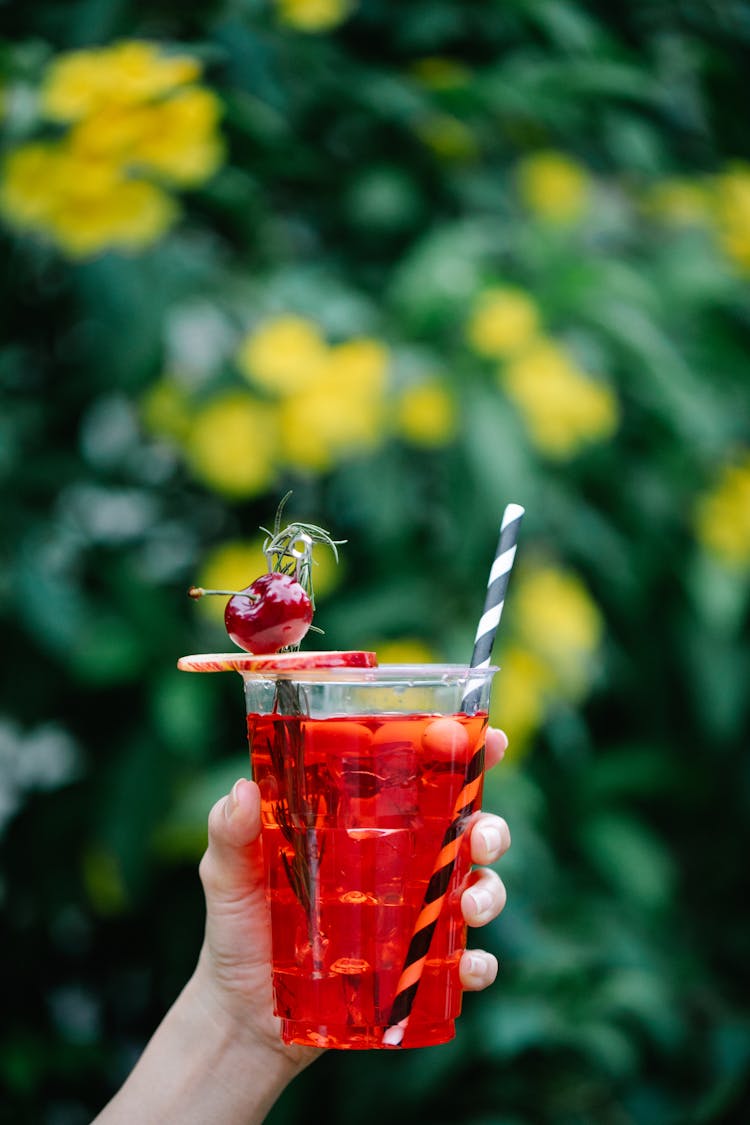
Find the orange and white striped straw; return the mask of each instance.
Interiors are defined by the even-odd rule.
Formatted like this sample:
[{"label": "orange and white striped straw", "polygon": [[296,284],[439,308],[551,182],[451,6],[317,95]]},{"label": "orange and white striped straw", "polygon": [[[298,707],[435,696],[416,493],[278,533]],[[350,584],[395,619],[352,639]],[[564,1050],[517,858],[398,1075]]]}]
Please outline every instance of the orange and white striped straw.
[{"label": "orange and white striped straw", "polygon": [[[436,926],[439,919],[461,845],[464,832],[481,787],[484,768],[484,743],[469,760],[461,790],[456,799],[451,821],[444,835],[406,956],[388,1023],[382,1041],[385,1046],[399,1047],[403,1041]],[[476,633],[470,668],[480,670],[489,667],[492,649],[503,609],[511,570],[515,559],[516,545],[524,510],[519,504],[509,504],[504,511],[498,544],[489,577],[483,612]],[[467,714],[475,713],[481,688],[473,687],[465,692],[460,711]]]}]

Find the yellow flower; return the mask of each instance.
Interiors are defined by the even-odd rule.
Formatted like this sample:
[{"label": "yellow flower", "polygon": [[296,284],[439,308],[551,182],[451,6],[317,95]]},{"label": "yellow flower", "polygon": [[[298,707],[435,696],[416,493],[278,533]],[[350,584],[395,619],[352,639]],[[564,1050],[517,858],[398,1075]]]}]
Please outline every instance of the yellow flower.
[{"label": "yellow flower", "polygon": [[395,413],[395,422],[397,431],[413,444],[428,447],[440,446],[450,441],[456,433],[456,406],[453,398],[437,378],[406,389],[397,399]]},{"label": "yellow flower", "polygon": [[340,447],[340,441],[335,440],[338,435],[330,436],[334,425],[345,437],[347,429],[347,418],[350,414],[349,405],[335,400],[317,389],[285,400],[279,407],[280,446],[284,462],[295,468],[316,472],[323,472],[330,468]]},{"label": "yellow flower", "polygon": [[467,338],[472,348],[480,355],[492,358],[500,358],[509,356],[531,343],[537,333],[540,319],[538,307],[531,296],[519,289],[508,287],[491,287],[480,293],[472,308],[467,326]]},{"label": "yellow flower", "polygon": [[367,337],[357,337],[330,348],[322,375],[323,380],[340,389],[342,393],[356,396],[361,399],[376,398],[382,395],[385,389],[389,360],[388,349],[377,340]]},{"label": "yellow flower", "polygon": [[131,173],[147,171],[182,187],[196,184],[212,173],[223,155],[216,130],[220,103],[210,91],[190,84],[200,75],[200,66],[193,58],[166,55],[154,44],[133,40],[105,48],[86,49],[60,56],[48,69],[41,97],[43,112],[52,119],[72,124],[67,133],[57,141],[22,145],[7,157],[0,186],[0,208],[13,225],[47,235],[70,257],[81,257],[112,248],[134,252],[159,239],[180,214],[176,200],[156,184]]},{"label": "yellow flower", "polygon": [[127,165],[129,153],[147,129],[154,106],[150,105],[118,105],[114,104],[92,113],[71,126],[68,135],[70,148],[79,160],[104,160],[114,168]]},{"label": "yellow flower", "polygon": [[147,429],[158,435],[181,441],[188,436],[192,420],[192,414],[189,397],[175,379],[165,376],[152,385],[143,396],[140,403],[141,416]]},{"label": "yellow flower", "polygon": [[384,430],[384,392],[388,361],[388,350],[377,341],[361,337],[330,348],[326,359],[312,385],[298,394],[283,400],[280,406],[281,449],[286,463],[302,469],[323,471],[337,460],[376,444]]},{"label": "yellow flower", "polygon": [[202,182],[214,173],[223,158],[223,147],[216,131],[221,111],[221,102],[212,92],[204,88],[190,87],[148,109],[148,128],[133,145],[128,155],[128,163],[161,175],[180,186],[191,186]]},{"label": "yellow flower", "polygon": [[501,384],[522,415],[536,448],[551,457],[561,459],[572,457],[586,444],[611,437],[620,419],[617,399],[607,386],[590,378],[579,369],[562,349],[552,341],[540,340],[511,360],[500,373]]},{"label": "yellow flower", "polygon": [[338,458],[364,446],[373,446],[382,432],[384,408],[383,400],[389,358],[387,349],[377,340],[362,336],[328,348],[315,322],[288,314],[269,321],[247,336],[240,346],[237,361],[243,374],[258,385],[280,396],[279,410],[280,446],[283,460],[296,467],[317,471],[324,471]]},{"label": "yellow flower", "polygon": [[347,18],[355,6],[353,0],[274,0],[280,21],[299,31],[315,33],[327,31],[337,26]]},{"label": "yellow flower", "polygon": [[109,247],[137,249],[158,239],[173,223],[178,212],[175,202],[156,185],[124,178],[110,161],[81,158],[63,142],[22,146],[6,160],[0,196],[0,207],[8,219],[17,226],[47,234],[72,257],[84,256]]},{"label": "yellow flower", "polygon": [[543,151],[530,156],[521,161],[518,168],[518,186],[520,197],[528,209],[544,220],[554,223],[568,223],[581,217],[588,207],[591,187],[590,177],[582,166],[563,153],[554,151]]},{"label": "yellow flower", "polygon": [[55,194],[54,184],[59,174],[61,164],[59,147],[48,143],[32,143],[19,147],[5,159],[0,190],[0,206],[7,219],[22,228],[34,228],[48,223],[54,210]]},{"label": "yellow flower", "polygon": [[715,196],[715,213],[720,242],[727,256],[744,270],[750,270],[750,165],[738,163],[728,171],[716,177],[714,190]]},{"label": "yellow flower", "polygon": [[334,462],[368,447],[374,446],[382,432],[382,405],[352,396],[342,396],[337,387],[326,380],[321,380],[309,391],[283,401],[280,406],[281,449],[286,463],[300,469],[322,471],[328,469]]},{"label": "yellow flower", "polygon": [[267,320],[241,342],[236,361],[242,374],[256,385],[276,394],[285,395],[293,394],[311,384],[328,352],[327,347],[315,322],[302,317],[286,315]]},{"label": "yellow flower", "polygon": [[380,664],[410,664],[433,663],[438,661],[438,657],[434,649],[421,639],[412,637],[401,637],[401,638],[386,640],[376,643],[374,647]]},{"label": "yellow flower", "polygon": [[190,186],[204,181],[215,171],[221,161],[223,150],[216,130],[220,114],[220,102],[212,92],[202,87],[189,87],[160,102],[133,106],[112,106],[86,117],[71,130],[70,143],[78,153],[108,158],[125,168],[154,173],[180,186]]},{"label": "yellow flower", "polygon": [[478,142],[472,130],[454,115],[434,113],[427,117],[417,124],[416,133],[423,143],[441,159],[461,161],[475,158],[479,150]]},{"label": "yellow flower", "polygon": [[192,57],[166,54],[156,44],[138,40],[119,43],[109,47],[84,49],[62,55],[49,66],[41,94],[42,109],[46,116],[57,121],[72,122],[114,105],[133,105],[161,97],[178,87],[195,80],[201,73],[200,63]]},{"label": "yellow flower", "polygon": [[423,85],[430,89],[438,91],[459,89],[467,85],[471,78],[471,71],[464,65],[451,58],[435,56],[429,56],[416,60],[411,66],[410,70],[414,77]]},{"label": "yellow flower", "polygon": [[550,566],[521,570],[514,591],[515,630],[523,646],[535,655],[553,674],[549,681],[566,697],[578,699],[588,686],[592,659],[601,641],[603,630],[601,614],[580,579],[575,575]]},{"label": "yellow flower", "polygon": [[490,722],[504,730],[509,736],[509,759],[515,760],[522,756],[534,734],[544,720],[546,699],[554,678],[546,664],[535,654],[516,642],[503,647],[500,663],[500,670],[493,687],[490,710]]},{"label": "yellow flower", "polygon": [[241,392],[228,392],[216,398],[196,414],[186,444],[186,457],[194,475],[208,487],[231,498],[242,498],[256,495],[264,491],[273,479],[276,467],[277,431],[277,417],[274,409],[253,399]]},{"label": "yellow flower", "polygon": [[696,506],[694,518],[696,534],[703,547],[719,561],[729,567],[742,569],[750,567],[750,454],[745,453],[736,463],[724,465],[715,487],[699,498]]},{"label": "yellow flower", "polygon": [[138,250],[158,240],[174,222],[179,209],[172,198],[156,186],[143,181],[123,180],[115,183],[109,192],[97,198],[71,192],[67,199],[59,201],[51,228],[56,241],[72,257],[86,256],[111,246],[126,250]]}]

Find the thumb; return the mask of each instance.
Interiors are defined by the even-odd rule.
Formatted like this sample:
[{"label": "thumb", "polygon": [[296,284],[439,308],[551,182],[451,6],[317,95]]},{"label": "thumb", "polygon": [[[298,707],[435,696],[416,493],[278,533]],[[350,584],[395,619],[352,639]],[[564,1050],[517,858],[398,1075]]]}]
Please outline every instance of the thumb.
[{"label": "thumb", "polygon": [[216,802],[210,812],[208,820],[208,847],[198,868],[209,911],[214,906],[243,899],[262,884],[263,875],[260,842],[261,821],[260,816],[260,793],[255,783],[241,777],[235,784],[230,794]]},{"label": "thumb", "polygon": [[241,993],[247,998],[257,997],[259,989],[268,990],[270,978],[270,921],[265,894],[261,838],[261,806],[259,789],[255,783],[243,778],[236,782],[230,794],[217,802],[210,811],[208,822],[208,846],[199,867],[206,903],[205,940],[201,958],[230,995]]}]

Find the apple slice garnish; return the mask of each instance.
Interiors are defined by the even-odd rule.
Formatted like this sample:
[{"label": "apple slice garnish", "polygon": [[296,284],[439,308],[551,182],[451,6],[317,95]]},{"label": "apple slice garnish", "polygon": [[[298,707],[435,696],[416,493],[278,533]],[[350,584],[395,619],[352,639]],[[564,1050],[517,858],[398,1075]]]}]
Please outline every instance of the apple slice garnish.
[{"label": "apple slice garnish", "polygon": [[370,668],[378,666],[376,652],[355,650],[332,650],[316,652],[297,652],[257,655],[245,652],[235,653],[213,653],[182,656],[177,663],[178,670],[192,672],[221,672],[226,671],[280,673],[324,670],[331,668]]}]

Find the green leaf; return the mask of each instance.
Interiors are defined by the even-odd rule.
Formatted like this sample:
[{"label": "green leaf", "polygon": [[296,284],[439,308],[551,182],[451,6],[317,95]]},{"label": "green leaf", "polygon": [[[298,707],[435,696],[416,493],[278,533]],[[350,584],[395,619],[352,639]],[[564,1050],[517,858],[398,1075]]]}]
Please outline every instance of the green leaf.
[{"label": "green leaf", "polygon": [[480,287],[488,254],[507,238],[502,228],[476,219],[439,227],[420,242],[398,265],[394,272],[387,299],[399,315],[418,329],[434,328],[463,321],[471,297]]},{"label": "green leaf", "polygon": [[[204,760],[213,750],[212,729],[214,725],[218,698],[215,685],[210,682],[213,677],[199,676],[189,676],[177,671],[170,670],[153,677],[150,692],[151,713],[155,729],[167,745],[179,756],[196,761]],[[238,714],[241,706],[241,699],[238,692]]]},{"label": "green leaf", "polygon": [[112,611],[99,611],[81,623],[68,651],[68,657],[73,674],[81,680],[92,685],[106,685],[131,680],[142,673],[145,665],[146,651],[139,635],[125,618]]},{"label": "green leaf", "polygon": [[595,809],[604,802],[617,801],[627,798],[664,794],[679,786],[680,768],[672,754],[672,748],[667,745],[646,745],[636,744],[615,746],[603,749],[600,755],[590,762],[581,780],[586,801]]},{"label": "green leaf", "polygon": [[676,884],[676,873],[672,859],[662,842],[642,823],[630,817],[612,812],[603,812],[590,818],[580,826],[580,839],[589,862],[616,893],[621,894],[639,908],[651,912],[664,911],[668,906]]}]

